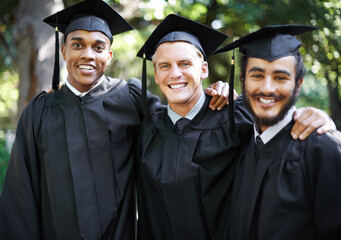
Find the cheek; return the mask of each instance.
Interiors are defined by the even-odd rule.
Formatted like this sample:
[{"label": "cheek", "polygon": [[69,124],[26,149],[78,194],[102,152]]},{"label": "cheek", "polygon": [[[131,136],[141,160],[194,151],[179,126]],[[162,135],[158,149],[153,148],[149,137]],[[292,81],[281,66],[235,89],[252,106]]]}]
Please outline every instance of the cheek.
[{"label": "cheek", "polygon": [[281,86],[283,87],[278,88],[281,92],[281,93],[287,97],[289,97],[293,94],[295,94],[295,85],[293,84],[288,84],[285,86]]},{"label": "cheek", "polygon": [[156,81],[158,82],[155,82],[161,86],[165,84],[166,84],[166,80],[165,80],[167,76],[167,73],[162,71],[159,71],[157,75]]},{"label": "cheek", "polygon": [[98,61],[103,68],[107,67],[109,63],[108,57],[106,56],[98,56],[99,61],[98,59]]},{"label": "cheek", "polygon": [[245,91],[249,94],[257,89],[257,86],[251,82],[249,81],[246,82],[245,80],[243,84],[242,82],[242,86]]}]

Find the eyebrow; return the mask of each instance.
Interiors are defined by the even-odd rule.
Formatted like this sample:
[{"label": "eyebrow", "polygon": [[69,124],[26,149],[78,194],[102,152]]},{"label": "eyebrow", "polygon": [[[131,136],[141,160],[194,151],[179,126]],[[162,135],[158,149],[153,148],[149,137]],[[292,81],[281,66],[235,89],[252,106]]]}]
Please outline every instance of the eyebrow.
[{"label": "eyebrow", "polygon": [[82,41],[83,39],[84,38],[78,37],[74,37],[70,40]]},{"label": "eyebrow", "polygon": [[255,71],[260,72],[264,73],[266,71],[263,69],[258,67],[254,67],[252,68],[248,71],[249,73],[252,72],[257,72]]},{"label": "eyebrow", "polygon": [[290,72],[289,72],[285,70],[277,70],[273,73],[278,74],[284,74],[290,76],[291,76]]},{"label": "eyebrow", "polygon": [[[82,41],[85,39],[81,37],[74,37],[70,40],[73,41],[71,40],[78,41]],[[102,40],[96,40],[96,43],[101,44],[106,44],[106,42]]]},{"label": "eyebrow", "polygon": [[165,61],[163,62],[159,62],[157,65],[157,66],[161,66],[165,64],[169,64],[169,63]]},{"label": "eyebrow", "polygon": [[[266,71],[263,69],[258,67],[255,67],[251,68],[248,72],[248,73],[253,72],[260,72],[264,73]],[[275,73],[273,74],[284,74],[290,76],[291,76],[290,72],[289,72],[285,70],[277,70],[273,72]]]}]

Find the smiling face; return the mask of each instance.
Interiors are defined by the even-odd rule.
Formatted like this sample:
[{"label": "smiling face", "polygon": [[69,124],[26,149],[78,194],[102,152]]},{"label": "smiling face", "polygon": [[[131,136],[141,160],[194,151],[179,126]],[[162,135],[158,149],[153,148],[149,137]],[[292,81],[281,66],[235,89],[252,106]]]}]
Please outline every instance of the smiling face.
[{"label": "smiling face", "polygon": [[83,30],[75,30],[67,35],[65,43],[61,48],[62,54],[65,61],[68,72],[68,80],[72,86],[81,92],[85,92],[91,89],[97,82],[104,73],[112,57],[112,52],[110,49],[110,40],[103,33],[95,31],[91,32]]},{"label": "smiling face", "polygon": [[296,85],[295,81],[296,65],[296,60],[294,56],[286,56],[271,62],[262,59],[254,58],[248,58],[246,67],[245,78],[244,93],[246,97],[247,103],[252,113],[256,126],[263,132],[270,126],[282,120],[287,112],[295,102],[303,79],[300,79]]},{"label": "smiling face", "polygon": [[172,110],[178,113],[179,115],[184,116],[192,109],[199,99],[202,93],[202,80],[208,77],[208,67],[207,62],[205,62],[199,52],[192,44],[186,42],[182,42],[166,42],[161,44],[157,49],[154,55],[153,61],[154,65],[155,82],[157,83],[169,102],[168,103]]}]

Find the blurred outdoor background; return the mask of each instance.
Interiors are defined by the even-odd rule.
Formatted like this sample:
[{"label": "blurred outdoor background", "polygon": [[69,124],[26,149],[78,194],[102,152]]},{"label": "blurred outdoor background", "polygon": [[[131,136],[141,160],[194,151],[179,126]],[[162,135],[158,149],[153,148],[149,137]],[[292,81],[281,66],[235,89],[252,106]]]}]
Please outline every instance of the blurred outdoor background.
[{"label": "blurred outdoor background", "polygon": [[[304,34],[299,37],[304,43],[301,52],[304,56],[306,66],[308,71],[304,81],[300,96],[296,106],[313,106],[324,110],[330,115],[340,131],[341,124],[341,1],[337,0],[225,0],[121,0],[107,0],[106,2],[122,15],[136,30],[114,37],[112,48],[114,52],[113,61],[106,75],[127,79],[141,76],[142,60],[136,57],[136,54],[150,34],[165,16],[171,13],[179,14],[212,27],[229,35],[229,37],[223,45],[227,44],[250,32],[254,31],[265,25],[284,24],[302,24],[320,27],[318,31]],[[30,99],[43,90],[49,90],[51,86],[54,58],[54,29],[43,23],[43,19],[53,13],[80,1],[70,0],[0,0],[0,193],[8,162],[9,154],[14,138],[16,124],[22,110]],[[225,53],[212,56],[209,60],[210,78],[204,82],[204,86],[208,86],[212,82],[219,80],[228,81],[229,68],[231,53]],[[160,95],[160,92],[154,82],[152,64],[148,62],[148,87],[151,92]],[[236,72],[235,87],[240,94],[239,73],[238,66]],[[62,75],[65,80],[66,74],[62,59],[60,59]],[[239,57],[237,53],[236,58],[238,63]]]}]

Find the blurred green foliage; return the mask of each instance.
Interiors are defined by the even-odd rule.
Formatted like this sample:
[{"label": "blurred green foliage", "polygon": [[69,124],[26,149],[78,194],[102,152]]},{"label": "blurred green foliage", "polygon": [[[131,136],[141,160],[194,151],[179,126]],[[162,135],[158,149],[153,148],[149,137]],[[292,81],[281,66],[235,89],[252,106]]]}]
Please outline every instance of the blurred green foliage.
[{"label": "blurred green foliage", "polygon": [[0,137],[0,193],[1,193],[4,180],[6,173],[7,168],[9,159],[9,154],[6,148],[6,142],[4,138],[2,137]]},{"label": "blurred green foliage", "polygon": [[18,86],[18,74],[12,71],[5,71],[0,72],[0,80],[1,78],[0,87],[1,91],[0,92],[0,130],[7,130],[15,128],[14,123],[16,119],[17,111],[17,102],[19,94]]}]

